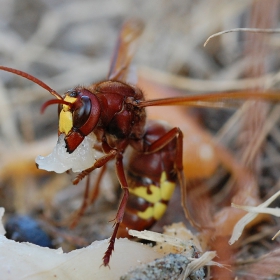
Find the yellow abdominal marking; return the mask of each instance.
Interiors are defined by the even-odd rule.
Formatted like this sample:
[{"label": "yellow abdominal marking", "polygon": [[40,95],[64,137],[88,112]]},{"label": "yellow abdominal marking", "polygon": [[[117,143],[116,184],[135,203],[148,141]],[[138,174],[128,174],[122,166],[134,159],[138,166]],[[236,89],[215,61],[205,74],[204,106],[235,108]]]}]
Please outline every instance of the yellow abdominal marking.
[{"label": "yellow abdominal marking", "polygon": [[[60,133],[65,133],[66,136],[72,128],[73,126],[73,118],[72,113],[73,112],[69,111],[69,106],[64,104],[63,103],[63,108],[60,113],[59,116],[59,129]],[[77,98],[66,96],[64,100],[68,102],[73,103],[75,102]]]},{"label": "yellow abdominal marking", "polygon": [[146,210],[142,212],[138,211],[137,215],[141,218],[146,220],[153,217],[155,220],[159,220],[162,217],[166,210],[167,206],[166,204],[159,202],[158,202],[154,204],[154,207],[151,206],[146,209]]},{"label": "yellow abdominal marking", "polygon": [[167,179],[166,172],[163,172],[161,176],[160,182],[161,196],[163,200],[165,200],[169,201],[171,198],[174,192],[175,187],[175,183],[173,182],[167,181]]},{"label": "yellow abdominal marking", "polygon": [[138,211],[137,215],[141,218],[144,219],[148,219],[153,217],[153,218],[157,220],[160,219],[165,212],[167,207],[167,205],[161,202],[160,201],[160,200],[164,200],[169,201],[173,194],[175,187],[175,183],[173,182],[167,181],[167,179],[166,172],[162,172],[162,173],[160,181],[160,187],[158,187],[154,185],[150,185],[149,190],[152,193],[148,193],[148,188],[144,186],[140,186],[136,188],[132,189],[130,189],[130,193],[131,193],[146,200],[146,201],[154,204],[154,206],[149,206],[146,210],[142,212]]},{"label": "yellow abdominal marking", "polygon": [[154,206],[154,213],[153,217],[157,220],[159,220],[163,215],[166,211],[167,207],[167,205],[163,203],[159,202],[160,203],[156,203]]},{"label": "yellow abdominal marking", "polygon": [[149,207],[144,211],[142,212],[138,211],[137,216],[141,218],[146,220],[152,217],[153,217],[153,213],[154,211],[153,207]]}]

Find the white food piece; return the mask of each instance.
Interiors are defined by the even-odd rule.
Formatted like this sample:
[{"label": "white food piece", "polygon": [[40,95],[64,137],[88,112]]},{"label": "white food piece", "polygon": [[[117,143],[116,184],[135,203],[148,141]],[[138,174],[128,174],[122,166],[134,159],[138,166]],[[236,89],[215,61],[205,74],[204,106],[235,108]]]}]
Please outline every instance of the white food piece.
[{"label": "white food piece", "polygon": [[52,153],[45,157],[39,155],[35,160],[38,165],[38,168],[48,171],[53,171],[57,173],[62,173],[68,170],[72,169],[73,172],[81,172],[86,169],[91,167],[94,163],[102,154],[94,149],[92,148],[96,142],[96,136],[92,133],[85,137],[83,141],[76,149],[73,153],[69,154],[66,150],[65,143],[64,139],[65,135],[61,134],[58,139],[57,143]]},{"label": "white food piece", "polygon": [[[4,232],[0,232],[0,280],[5,280],[38,279],[42,280],[46,279],[58,279],[62,280],[67,279],[75,280],[82,279],[106,279],[110,280],[118,279],[132,268],[137,266],[142,263],[147,263],[155,259],[164,256],[148,246],[125,239],[117,239],[115,245],[115,249],[111,258],[110,264],[110,268],[102,266],[102,258],[108,246],[108,240],[98,241],[93,242],[92,244],[85,248],[75,250],[69,253],[63,253],[61,249],[53,249],[45,248],[29,243],[21,243],[10,240],[3,236]],[[4,214],[4,209],[0,207],[0,215]],[[0,220],[0,228],[3,227]]]},{"label": "white food piece", "polygon": [[5,235],[6,232],[3,225],[1,221],[4,214],[4,208],[1,207],[0,210],[0,236],[3,235]]}]

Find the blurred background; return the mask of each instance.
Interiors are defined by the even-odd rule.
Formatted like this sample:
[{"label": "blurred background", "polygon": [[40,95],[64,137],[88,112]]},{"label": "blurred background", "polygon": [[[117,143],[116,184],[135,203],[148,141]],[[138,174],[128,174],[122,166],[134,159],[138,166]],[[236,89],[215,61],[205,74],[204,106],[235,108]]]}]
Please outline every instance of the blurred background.
[{"label": "blurred background", "polygon": [[[61,94],[77,85],[86,85],[106,79],[115,43],[121,26],[125,20],[136,17],[142,19],[146,26],[134,62],[137,67],[141,81],[140,87],[144,91],[146,99],[154,98],[145,87],[145,79],[162,87],[168,94],[197,93],[221,91],[244,90],[248,88],[263,89],[277,89],[279,84],[280,59],[279,55],[280,39],[278,34],[258,35],[266,43],[257,43],[257,38],[244,33],[230,33],[213,39],[203,48],[204,41],[212,34],[226,29],[242,27],[251,27],[274,28],[279,27],[278,0],[265,1],[267,6],[259,7],[261,1],[243,0],[171,0],[117,0],[66,1],[40,0],[0,0],[0,64],[27,72],[40,79]],[[55,237],[55,245],[68,241],[67,249],[82,245],[94,240],[110,236],[112,224],[104,223],[114,217],[117,204],[117,190],[110,185],[117,185],[115,179],[108,174],[103,183],[104,187],[101,197],[83,219],[75,231],[59,230],[55,227],[55,221],[66,222],[80,205],[83,191],[84,181],[78,186],[71,186],[71,175],[65,174],[58,175],[37,170],[34,160],[37,155],[46,155],[51,152],[57,141],[57,127],[58,119],[56,106],[50,106],[42,116],[39,109],[45,101],[51,98],[49,93],[27,80],[10,73],[0,72],[0,205],[6,209],[5,221],[13,214],[26,214],[37,217],[46,222],[49,233]],[[277,112],[269,129],[265,123],[269,109],[254,109],[264,117],[254,121],[256,127],[268,128],[262,139],[269,141],[261,145],[262,156],[252,164],[252,170],[258,170],[258,175],[261,195],[265,196],[268,190],[277,190],[280,160],[279,153],[280,141]],[[191,114],[198,123],[214,134],[221,128],[232,113],[232,110],[211,110],[198,111],[192,110]],[[223,143],[228,145],[239,135],[234,125]],[[185,119],[177,119],[178,126],[184,123]],[[104,214],[104,209],[109,209],[109,214]],[[170,117],[165,113],[165,121]],[[174,203],[178,204],[178,195]]]}]

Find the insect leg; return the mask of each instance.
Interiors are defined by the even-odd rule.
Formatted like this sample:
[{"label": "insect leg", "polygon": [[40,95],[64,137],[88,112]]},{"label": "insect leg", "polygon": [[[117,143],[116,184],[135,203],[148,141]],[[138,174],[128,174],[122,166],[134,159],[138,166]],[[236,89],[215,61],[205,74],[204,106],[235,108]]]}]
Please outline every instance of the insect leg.
[{"label": "insect leg", "polygon": [[106,163],[101,169],[96,180],[92,189],[91,192],[89,191],[90,185],[90,175],[87,176],[87,178],[85,190],[83,198],[83,201],[81,206],[75,214],[70,225],[70,228],[75,228],[78,223],[80,219],[84,214],[84,213],[89,205],[93,204],[96,198],[98,197],[99,191],[100,182],[105,172],[106,168]]},{"label": "insect leg", "polygon": [[105,164],[101,169],[101,170],[95,183],[94,187],[91,192],[89,196],[89,204],[95,203],[94,202],[98,196],[99,194],[100,186],[99,188],[100,184],[102,178],[105,173],[107,165]]},{"label": "insect leg", "polygon": [[186,199],[187,195],[186,190],[186,181],[185,176],[183,170],[183,134],[181,130],[177,127],[175,127],[168,132],[160,138],[151,144],[146,151],[146,152],[151,153],[155,152],[161,149],[176,137],[177,140],[176,151],[175,167],[177,172],[178,179],[181,191],[181,204],[183,208],[186,217],[195,228],[201,229],[201,225],[197,223],[197,222],[193,220],[189,212],[188,208],[186,204]]},{"label": "insect leg", "polygon": [[83,201],[80,207],[74,214],[71,222],[69,226],[71,229],[75,228],[79,221],[81,217],[84,213],[88,206],[89,189],[90,183],[90,176],[88,175],[87,177],[85,189],[83,197]]},{"label": "insect leg", "polygon": [[107,162],[116,157],[117,151],[113,149],[109,151],[110,152],[97,160],[96,161],[93,166],[85,170],[78,174],[74,180],[73,179],[73,184],[75,185],[79,183],[82,179],[88,175],[94,170],[97,168],[99,168],[105,165]]},{"label": "insect leg", "polygon": [[186,217],[193,227],[195,227],[198,229],[202,229],[202,226],[194,220],[190,214],[188,206],[186,203],[187,199],[187,189],[186,180],[183,169],[183,134],[181,130],[179,130],[178,133],[177,141],[176,158],[176,162],[177,174],[181,192],[181,204],[184,211],[184,213]]},{"label": "insect leg", "polygon": [[123,219],[125,209],[129,195],[128,185],[127,182],[124,170],[123,163],[123,157],[122,153],[118,153],[116,157],[116,170],[119,181],[123,190],[123,196],[119,205],[116,217],[114,220],[115,221],[113,234],[112,235],[109,241],[109,245],[105,253],[103,259],[103,263],[105,267],[109,264],[110,258],[114,249],[115,240],[118,232],[119,226]]}]

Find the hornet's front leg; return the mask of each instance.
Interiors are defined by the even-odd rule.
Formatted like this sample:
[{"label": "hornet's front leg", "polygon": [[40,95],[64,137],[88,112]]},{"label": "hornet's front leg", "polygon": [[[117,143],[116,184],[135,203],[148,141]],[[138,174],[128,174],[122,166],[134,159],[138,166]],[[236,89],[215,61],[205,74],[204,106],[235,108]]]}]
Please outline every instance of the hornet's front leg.
[{"label": "hornet's front leg", "polygon": [[104,255],[103,260],[103,264],[104,266],[108,266],[110,259],[111,256],[114,249],[115,240],[116,238],[120,223],[122,222],[125,210],[129,195],[129,191],[123,165],[123,157],[122,153],[118,153],[116,156],[116,170],[119,181],[123,190],[123,196],[121,200],[120,204],[118,208],[117,214],[114,220],[114,230],[112,235],[109,241],[109,245]]}]

